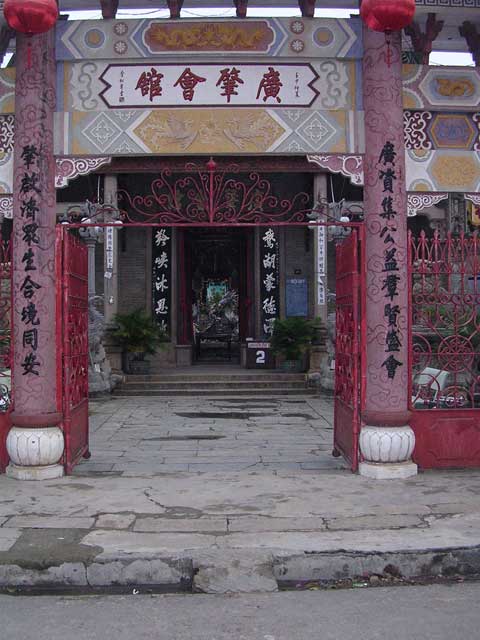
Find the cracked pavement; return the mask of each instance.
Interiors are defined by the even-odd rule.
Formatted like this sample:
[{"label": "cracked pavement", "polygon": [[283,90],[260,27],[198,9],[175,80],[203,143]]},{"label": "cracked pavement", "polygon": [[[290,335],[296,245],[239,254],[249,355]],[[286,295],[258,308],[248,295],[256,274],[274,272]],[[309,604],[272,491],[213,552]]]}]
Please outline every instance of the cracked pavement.
[{"label": "cracked pavement", "polygon": [[480,574],[480,472],[475,470],[427,472],[406,480],[375,481],[351,474],[341,460],[332,458],[332,399],[306,397],[293,400],[268,399],[257,402],[190,398],[108,400],[91,403],[92,459],[82,462],[71,477],[35,483],[0,477],[0,586],[107,587],[113,585],[152,584],[175,590],[197,590],[212,592],[276,590],[282,582],[380,573],[388,566],[395,566],[404,575],[456,573]]}]

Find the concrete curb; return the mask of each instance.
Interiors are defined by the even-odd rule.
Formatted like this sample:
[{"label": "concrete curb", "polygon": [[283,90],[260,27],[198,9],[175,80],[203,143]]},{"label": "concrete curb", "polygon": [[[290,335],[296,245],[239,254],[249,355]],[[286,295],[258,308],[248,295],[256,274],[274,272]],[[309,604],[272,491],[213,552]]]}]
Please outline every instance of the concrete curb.
[{"label": "concrete curb", "polygon": [[411,551],[380,552],[350,551],[307,552],[293,553],[276,549],[249,550],[233,549],[227,553],[213,552],[155,557],[121,557],[79,562],[65,562],[40,568],[34,563],[11,564],[7,562],[0,565],[0,592],[62,592],[75,593],[114,592],[215,593],[271,592],[283,588],[290,588],[310,582],[327,584],[349,580],[355,581],[368,579],[372,575],[392,578],[419,579],[452,578],[458,576],[474,578],[480,574],[480,546]]}]

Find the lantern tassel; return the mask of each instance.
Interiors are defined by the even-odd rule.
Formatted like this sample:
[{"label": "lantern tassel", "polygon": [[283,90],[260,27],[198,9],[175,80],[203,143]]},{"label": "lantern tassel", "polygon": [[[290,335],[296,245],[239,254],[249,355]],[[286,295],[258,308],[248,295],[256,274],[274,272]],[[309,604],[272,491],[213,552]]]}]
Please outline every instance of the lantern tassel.
[{"label": "lantern tassel", "polygon": [[386,55],[386,61],[388,68],[390,68],[392,63],[392,57],[391,42],[390,37],[391,31],[386,31],[385,34],[385,39],[387,48]]}]

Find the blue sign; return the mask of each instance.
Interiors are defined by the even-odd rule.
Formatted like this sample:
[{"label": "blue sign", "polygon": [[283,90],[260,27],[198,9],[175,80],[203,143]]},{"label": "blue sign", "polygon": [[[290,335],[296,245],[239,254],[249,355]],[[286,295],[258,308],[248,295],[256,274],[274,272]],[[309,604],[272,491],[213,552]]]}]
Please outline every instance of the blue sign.
[{"label": "blue sign", "polygon": [[300,317],[308,317],[308,286],[306,278],[291,278],[286,280],[286,316],[289,317],[295,316]]}]

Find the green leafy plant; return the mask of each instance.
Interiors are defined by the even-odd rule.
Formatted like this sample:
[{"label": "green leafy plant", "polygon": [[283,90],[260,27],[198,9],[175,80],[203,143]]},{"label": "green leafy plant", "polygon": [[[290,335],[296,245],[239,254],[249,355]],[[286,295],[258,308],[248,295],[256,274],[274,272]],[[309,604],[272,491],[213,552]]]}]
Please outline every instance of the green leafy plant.
[{"label": "green leafy plant", "polygon": [[143,310],[139,309],[132,312],[123,314],[118,313],[114,317],[114,322],[115,326],[111,331],[111,335],[119,345],[123,347],[124,351],[131,352],[139,352],[152,355],[169,339],[165,333],[151,316]]},{"label": "green leafy plant", "polygon": [[311,322],[303,318],[297,317],[293,317],[282,320],[276,320],[274,326],[271,342],[272,349],[275,354],[283,355],[286,360],[299,360],[301,356],[308,348],[313,337],[314,329]]}]

